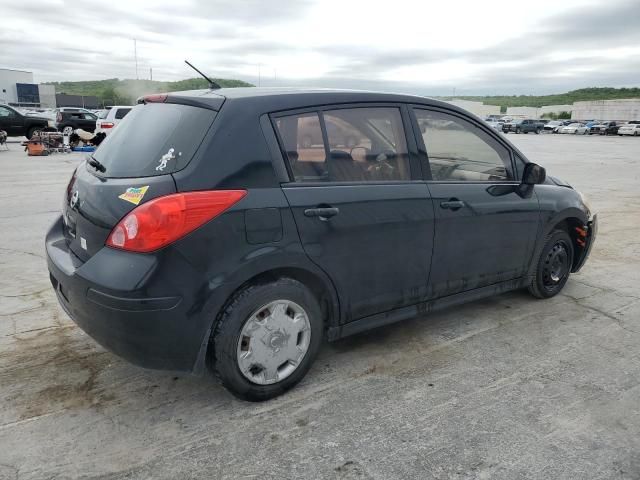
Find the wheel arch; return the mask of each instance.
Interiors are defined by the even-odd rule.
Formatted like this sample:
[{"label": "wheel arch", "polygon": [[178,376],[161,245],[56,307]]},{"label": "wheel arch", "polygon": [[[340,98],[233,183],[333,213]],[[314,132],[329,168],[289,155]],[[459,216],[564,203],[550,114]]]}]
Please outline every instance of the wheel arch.
[{"label": "wheel arch", "polygon": [[246,275],[244,279],[234,282],[235,287],[229,290],[209,326],[202,341],[201,347],[192,372],[198,374],[202,373],[212,359],[213,350],[212,333],[220,320],[222,313],[237,293],[248,286],[263,283],[268,283],[279,278],[291,278],[298,281],[307,287],[317,299],[322,312],[325,333],[330,327],[340,325],[341,314],[338,294],[331,280],[322,272],[317,269],[295,264],[268,268],[261,271]]},{"label": "wheel arch", "polygon": [[580,257],[578,253],[582,247],[578,242],[579,236],[578,232],[575,228],[584,228],[588,221],[587,215],[581,210],[577,208],[570,208],[560,212],[550,220],[546,225],[534,258],[534,264],[539,255],[544,243],[544,239],[554,230],[561,229],[568,233],[571,239],[574,252],[572,263],[572,272],[576,266]]}]

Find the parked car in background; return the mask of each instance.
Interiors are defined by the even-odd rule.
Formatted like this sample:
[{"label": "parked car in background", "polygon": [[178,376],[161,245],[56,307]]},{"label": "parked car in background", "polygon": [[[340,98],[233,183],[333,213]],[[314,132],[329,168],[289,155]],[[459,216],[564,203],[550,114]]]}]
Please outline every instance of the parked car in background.
[{"label": "parked car in background", "polygon": [[94,112],[88,109],[80,107],[59,107],[55,109],[56,115],[58,111],[59,112],[79,112],[90,113],[94,113]]},{"label": "parked car in background", "polygon": [[484,121],[492,128],[499,132],[503,131],[503,126],[505,122],[504,122],[500,120],[493,119],[489,119]]},{"label": "parked car in background", "polygon": [[41,130],[52,129],[53,131],[54,126],[53,121],[43,116],[26,115],[7,105],[0,105],[0,130],[7,132],[8,136],[24,136],[29,139],[36,133]]},{"label": "parked car in background", "polygon": [[581,123],[574,122],[559,129],[559,133],[564,134],[586,134],[589,129],[585,124]]},{"label": "parked car in background", "polygon": [[524,287],[536,298],[550,298],[561,292],[570,276],[584,265],[596,235],[598,221],[583,195],[563,181],[550,176],[501,135],[472,114],[447,103],[422,97],[368,92],[232,88],[147,96],[73,173],[65,191],[63,209],[45,237],[50,282],[64,311],[87,333],[111,351],[136,364],[150,368],[202,372],[209,367],[235,395],[246,400],[266,400],[285,392],[305,377],[325,337],[335,340],[441,308]]},{"label": "parked car in background", "polygon": [[525,133],[533,132],[537,134],[541,132],[543,128],[542,124],[538,121],[534,119],[518,119],[504,124],[501,130],[505,133],[513,132],[514,133]]},{"label": "parked car in background", "polygon": [[556,120],[554,120],[547,122],[543,127],[543,131],[551,133],[555,133],[556,132],[558,127],[564,126],[564,122]]},{"label": "parked car in background", "polygon": [[614,120],[610,122],[602,122],[598,124],[592,125],[589,130],[590,135],[594,134],[605,135],[613,135],[617,134],[619,126]]},{"label": "parked car in background", "polygon": [[57,130],[69,136],[74,130],[79,129],[85,130],[93,133],[96,127],[97,116],[89,111],[83,110],[62,110],[57,112],[55,126]]},{"label": "parked car in background", "polygon": [[132,109],[132,106],[114,106],[109,109],[104,111],[102,115],[98,117],[96,122],[95,133],[104,133],[108,135]]},{"label": "parked car in background", "polygon": [[640,136],[640,122],[636,123],[630,123],[623,125],[620,126],[617,132],[618,135],[621,136],[625,135]]}]

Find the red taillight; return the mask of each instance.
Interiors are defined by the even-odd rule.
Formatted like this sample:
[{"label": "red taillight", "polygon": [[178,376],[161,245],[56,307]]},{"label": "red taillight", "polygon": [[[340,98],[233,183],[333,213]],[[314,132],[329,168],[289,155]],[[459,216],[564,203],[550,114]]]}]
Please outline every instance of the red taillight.
[{"label": "red taillight", "polygon": [[108,122],[101,122],[100,124],[100,128],[112,128],[114,127],[114,123]]},{"label": "red taillight", "polygon": [[221,214],[245,196],[247,192],[243,190],[222,190],[218,191],[202,191],[179,193],[156,198],[137,207],[123,218],[114,228],[107,239],[106,245],[112,247],[135,252],[150,252],[164,247],[184,236]]},{"label": "red taillight", "polygon": [[168,96],[167,94],[153,94],[151,95],[147,95],[143,97],[144,104],[145,103],[162,103],[166,101]]},{"label": "red taillight", "polygon": [[70,179],[66,189],[66,201],[68,202],[70,198],[71,194],[71,192],[75,183],[77,175],[77,168],[76,168],[73,173],[71,178]]}]

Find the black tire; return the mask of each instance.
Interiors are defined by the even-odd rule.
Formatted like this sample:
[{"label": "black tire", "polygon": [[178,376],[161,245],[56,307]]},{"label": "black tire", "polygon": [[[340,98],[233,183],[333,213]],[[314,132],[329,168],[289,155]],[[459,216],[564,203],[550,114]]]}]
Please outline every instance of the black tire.
[{"label": "black tire", "polygon": [[535,134],[540,134],[540,129],[536,129],[535,132]]},{"label": "black tire", "polygon": [[516,128],[515,133],[518,134],[520,133],[520,129],[518,128]]},{"label": "black tire", "polygon": [[528,288],[529,292],[534,296],[541,299],[550,298],[558,294],[562,289],[566,283],[570,275],[570,271],[573,264],[574,250],[572,241],[568,234],[565,230],[554,230],[547,238],[543,248],[538,259],[534,276]]},{"label": "black tire", "polygon": [[27,139],[29,140],[33,137],[35,133],[40,131],[41,129],[41,127],[32,127],[28,130],[27,135]]},{"label": "black tire", "polygon": [[[213,348],[209,360],[209,365],[221,380],[224,386],[236,397],[248,401],[264,401],[282,394],[297,384],[306,374],[314,361],[322,341],[324,328],[321,309],[316,298],[302,283],[290,278],[281,278],[276,281],[248,286],[234,295],[222,312],[213,332],[210,344]],[[288,300],[296,303],[304,309],[309,320],[311,335],[308,350],[295,370],[287,377],[276,383],[263,385],[252,382],[241,372],[237,358],[237,351],[243,326],[256,310],[278,299]]]}]

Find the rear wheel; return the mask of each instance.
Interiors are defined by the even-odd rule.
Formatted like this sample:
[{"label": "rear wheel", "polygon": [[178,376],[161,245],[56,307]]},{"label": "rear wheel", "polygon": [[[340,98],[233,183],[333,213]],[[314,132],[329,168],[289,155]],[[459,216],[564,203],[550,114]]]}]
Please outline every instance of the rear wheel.
[{"label": "rear wheel", "polygon": [[29,139],[29,140],[34,136],[39,134],[41,129],[39,128],[41,127],[33,127],[29,129],[27,133],[27,139]]},{"label": "rear wheel", "polygon": [[64,126],[61,130],[64,136],[65,135],[71,135],[73,132],[73,127],[66,125],[68,126]]},{"label": "rear wheel", "polygon": [[562,230],[555,230],[548,236],[537,263],[534,277],[528,288],[531,294],[538,298],[549,298],[554,296],[560,292],[568,280],[573,262],[573,258],[574,254],[572,241],[566,231]]},{"label": "rear wheel", "polygon": [[212,365],[226,388],[239,398],[250,401],[263,401],[280,395],[298,383],[308,371],[319,350],[323,334],[323,323],[321,310],[316,299],[304,285],[290,278],[282,278],[273,282],[248,286],[234,296],[222,313],[213,333],[213,346]]}]

